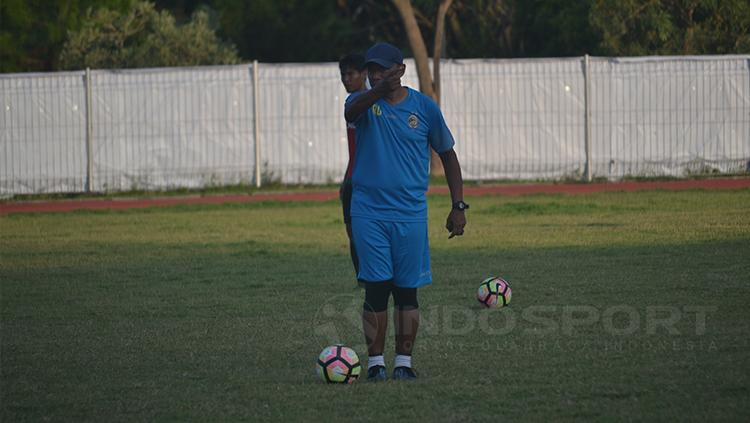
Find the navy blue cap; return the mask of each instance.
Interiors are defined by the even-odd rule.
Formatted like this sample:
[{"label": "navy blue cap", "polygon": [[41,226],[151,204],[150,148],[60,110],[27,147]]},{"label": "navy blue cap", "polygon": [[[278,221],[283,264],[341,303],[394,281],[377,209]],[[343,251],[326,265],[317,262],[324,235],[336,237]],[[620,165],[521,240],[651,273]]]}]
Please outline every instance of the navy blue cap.
[{"label": "navy blue cap", "polygon": [[375,63],[389,69],[396,64],[403,64],[403,56],[400,50],[396,47],[387,43],[377,43],[370,48],[366,53],[366,63]]}]

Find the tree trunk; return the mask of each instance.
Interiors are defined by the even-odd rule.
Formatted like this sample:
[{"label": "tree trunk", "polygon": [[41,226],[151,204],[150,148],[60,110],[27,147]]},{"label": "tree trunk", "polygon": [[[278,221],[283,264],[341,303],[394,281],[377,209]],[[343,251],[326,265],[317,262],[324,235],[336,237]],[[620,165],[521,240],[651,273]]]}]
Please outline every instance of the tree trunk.
[{"label": "tree trunk", "polygon": [[[426,47],[418,25],[416,20],[415,13],[410,0],[392,0],[400,15],[403,21],[408,40],[415,59],[421,92],[429,96],[439,104],[439,95],[436,91],[436,85],[439,90],[439,82],[433,85],[433,79],[429,67],[429,59]],[[433,58],[439,61],[440,53],[442,46],[442,39],[444,31],[444,24],[445,16],[453,0],[442,0],[439,9],[437,18],[435,50],[433,52]],[[430,167],[431,175],[444,176],[444,170],[441,162],[437,154],[432,150]],[[439,64],[437,65],[435,82],[439,76]],[[440,42],[437,41],[437,37],[440,37]]]},{"label": "tree trunk", "polygon": [[410,0],[392,0],[402,18],[409,43],[413,53],[416,64],[420,87],[420,91],[434,99],[435,98],[431,73],[429,67],[427,50],[418,25],[416,20],[415,13]]},{"label": "tree trunk", "polygon": [[442,53],[443,42],[445,30],[445,19],[447,12],[451,5],[453,0],[442,0],[437,13],[433,55],[434,90],[435,93],[434,98],[436,102],[440,105],[441,96],[440,77],[440,61]]}]

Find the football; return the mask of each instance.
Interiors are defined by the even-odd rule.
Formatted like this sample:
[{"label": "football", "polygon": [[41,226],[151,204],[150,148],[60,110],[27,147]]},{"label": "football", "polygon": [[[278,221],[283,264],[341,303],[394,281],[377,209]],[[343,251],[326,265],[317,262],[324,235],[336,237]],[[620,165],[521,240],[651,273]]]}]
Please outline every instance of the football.
[{"label": "football", "polygon": [[359,376],[361,371],[361,366],[358,356],[354,350],[348,347],[341,345],[333,345],[325,348],[320,354],[316,366],[319,377],[324,381],[328,383],[346,383],[351,384],[355,382]]},{"label": "football", "polygon": [[493,277],[495,276],[484,279],[477,290],[477,300],[486,308],[501,308],[508,305],[511,299],[512,291],[507,281],[506,281],[500,277]]}]

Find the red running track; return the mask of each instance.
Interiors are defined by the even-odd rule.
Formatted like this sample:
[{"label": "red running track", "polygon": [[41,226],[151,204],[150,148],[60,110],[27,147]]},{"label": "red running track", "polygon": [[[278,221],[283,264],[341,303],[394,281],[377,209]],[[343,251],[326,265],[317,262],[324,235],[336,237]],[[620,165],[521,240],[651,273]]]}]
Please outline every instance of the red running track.
[{"label": "red running track", "polygon": [[[98,199],[7,202],[0,204],[0,215],[19,213],[66,212],[77,210],[123,209],[171,206],[175,205],[243,203],[270,201],[284,202],[303,201],[312,202],[332,200],[338,198],[338,191],[311,192],[261,193],[252,194],[193,196],[148,198]],[[574,195],[608,191],[673,190],[704,189],[737,189],[750,188],[750,177],[697,180],[688,180],[672,181],[560,184],[552,183],[530,184],[513,184],[464,187],[465,197],[492,195],[516,196],[540,193],[560,193]],[[446,186],[430,188],[430,193],[449,193]]]}]

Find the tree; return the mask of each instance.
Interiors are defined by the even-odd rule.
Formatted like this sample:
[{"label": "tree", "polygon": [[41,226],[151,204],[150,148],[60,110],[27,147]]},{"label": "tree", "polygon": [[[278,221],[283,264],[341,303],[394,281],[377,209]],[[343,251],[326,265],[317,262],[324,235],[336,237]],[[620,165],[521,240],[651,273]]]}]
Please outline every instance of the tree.
[{"label": "tree", "polygon": [[416,64],[420,87],[420,91],[431,97],[439,104],[439,63],[442,52],[442,46],[445,27],[445,18],[453,0],[440,0],[435,20],[435,27],[433,49],[432,53],[435,76],[430,72],[428,55],[426,46],[416,18],[416,12],[410,0],[392,0],[402,20],[405,30]]},{"label": "tree", "polygon": [[514,42],[519,25],[516,24],[516,1],[510,0],[455,0],[447,19],[450,44],[446,50],[451,57],[474,58],[488,58],[513,57],[516,53]]},{"label": "tree", "polygon": [[[439,70],[445,24],[445,18],[453,0],[441,0],[438,9],[435,22],[435,30],[433,48],[433,67],[434,75],[430,73],[427,49],[416,19],[415,12],[410,0],[392,0],[402,19],[409,43],[414,56],[419,80],[420,91],[434,99],[439,105],[440,99]],[[436,155],[433,151],[431,163],[431,174],[443,174],[442,162],[436,159]]]},{"label": "tree", "polygon": [[132,0],[69,0],[52,2],[48,0],[1,0],[0,5],[0,72],[50,71],[57,68],[57,60],[68,31],[78,29],[82,25],[86,10],[95,5],[123,11],[130,7]]},{"label": "tree", "polygon": [[201,10],[194,13],[191,20],[183,25],[177,25],[173,16],[167,11],[157,11],[153,3],[146,2],[138,2],[126,13],[104,8],[96,10],[89,9],[86,15],[86,21],[80,30],[70,33],[60,56],[60,66],[65,69],[98,68],[121,68],[189,66],[239,63],[239,58],[234,47],[221,42],[209,24],[208,14]]},{"label": "tree", "polygon": [[365,33],[357,30],[351,20],[346,17],[336,2],[329,0],[256,0],[252,1],[240,0],[215,0],[214,5],[218,13],[223,35],[235,42],[242,57],[248,60],[258,60],[266,62],[305,62],[336,61],[347,52],[363,49],[367,42]]},{"label": "tree", "polygon": [[[463,58],[500,57],[514,57],[515,11],[520,7],[516,5],[534,0],[453,0],[449,8],[445,8],[445,18],[439,19],[441,0],[412,0],[411,4],[414,15],[428,51],[434,51],[435,34],[439,23],[444,22],[444,36],[439,38],[442,44],[439,48],[443,57]],[[397,45],[409,45],[400,14],[393,3],[373,0],[339,0],[340,7],[345,15],[353,21],[357,30],[366,32],[370,44],[375,41],[387,41]]]},{"label": "tree", "polygon": [[591,26],[602,35],[601,50],[604,54],[625,56],[659,54],[663,55],[678,54],[686,55],[699,54],[717,54],[750,53],[750,4],[745,0],[596,0],[591,10],[590,18]]},{"label": "tree", "polygon": [[[440,102],[440,59],[447,54],[453,57],[507,57],[511,55],[512,42],[511,36],[513,0],[393,0],[389,2],[370,0],[339,0],[340,7],[354,23],[355,28],[366,33],[369,39],[364,48],[376,41],[387,41],[400,46],[407,45],[415,60],[419,82],[419,90]],[[434,174],[442,173],[441,163],[433,155],[432,170]],[[428,50],[432,52],[432,74],[430,70]]]},{"label": "tree", "polygon": [[598,34],[592,29],[589,23],[589,16],[593,0],[524,0],[515,2],[513,24],[517,29],[513,43],[514,56],[521,57],[546,57],[579,56],[595,52],[599,42]]}]

